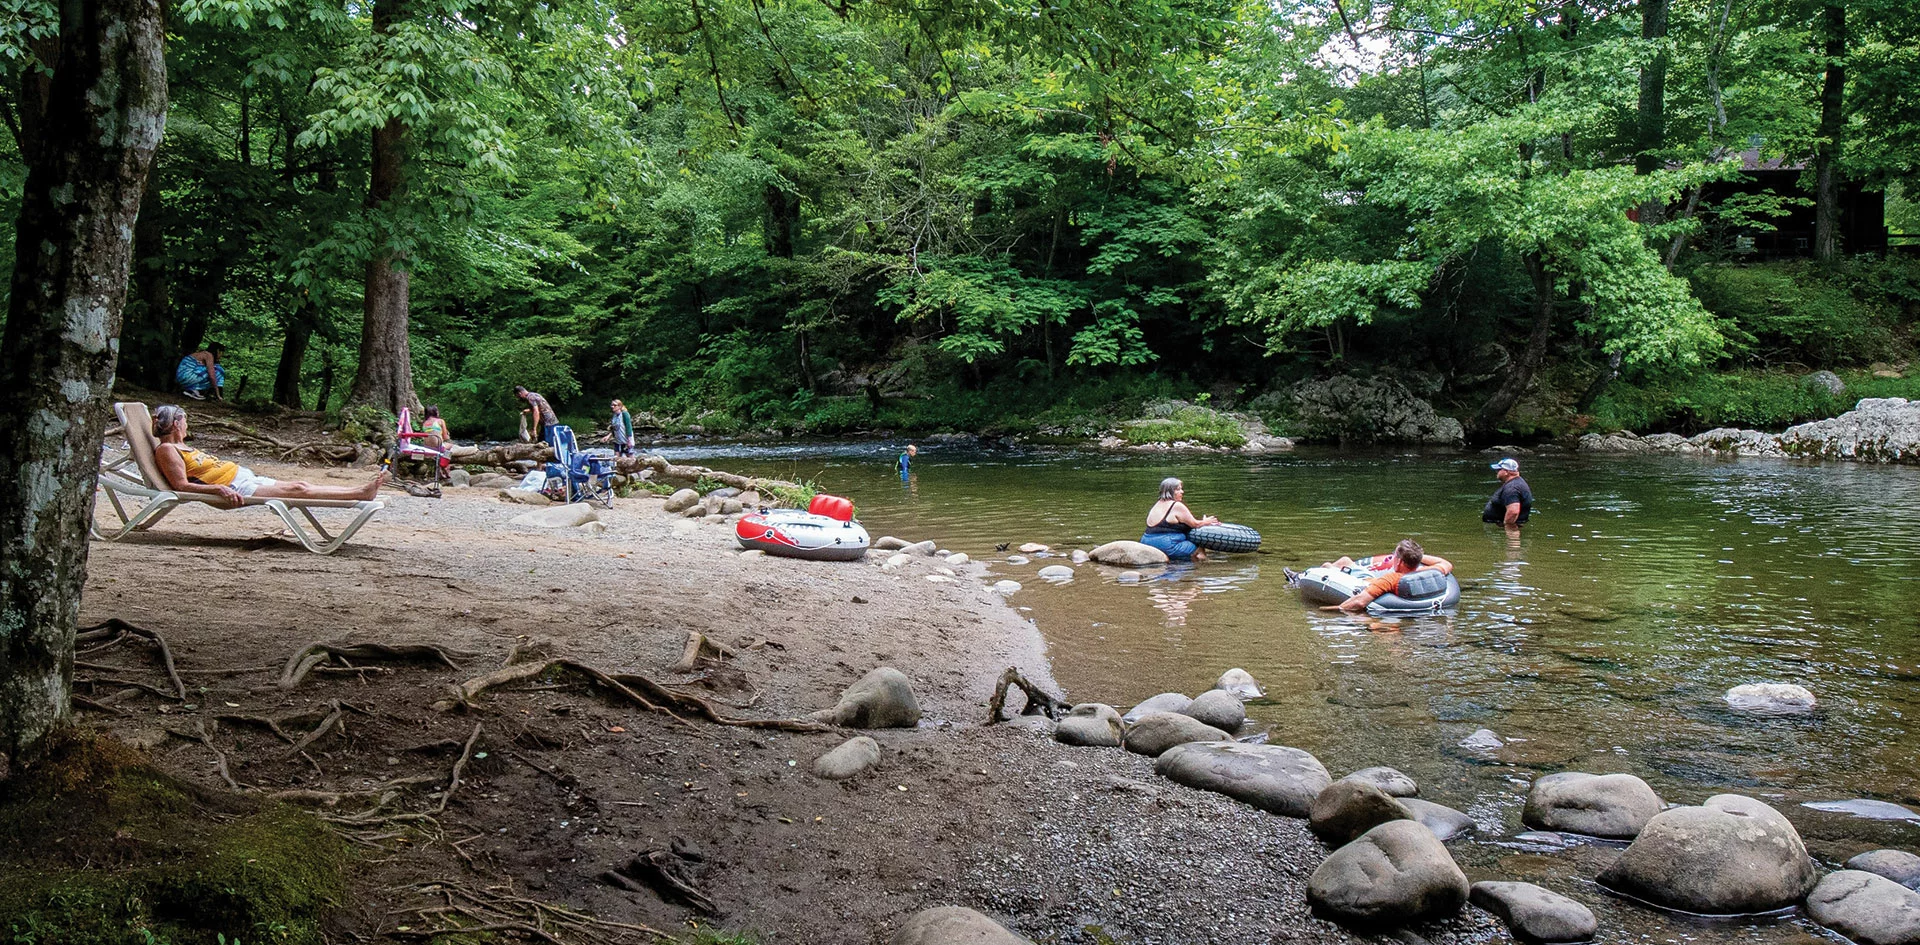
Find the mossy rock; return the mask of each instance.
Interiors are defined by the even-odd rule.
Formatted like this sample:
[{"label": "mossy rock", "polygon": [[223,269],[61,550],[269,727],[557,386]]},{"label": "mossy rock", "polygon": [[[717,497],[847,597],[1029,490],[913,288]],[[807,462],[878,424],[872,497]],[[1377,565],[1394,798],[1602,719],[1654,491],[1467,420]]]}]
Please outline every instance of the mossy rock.
[{"label": "mossy rock", "polygon": [[107,738],[81,733],[63,738],[46,760],[0,789],[0,836],[19,839],[0,850],[0,938],[15,945],[213,945],[225,943],[319,943],[320,915],[342,895],[349,855],[344,843],[309,814],[285,806],[204,791],[156,771],[137,752]]}]

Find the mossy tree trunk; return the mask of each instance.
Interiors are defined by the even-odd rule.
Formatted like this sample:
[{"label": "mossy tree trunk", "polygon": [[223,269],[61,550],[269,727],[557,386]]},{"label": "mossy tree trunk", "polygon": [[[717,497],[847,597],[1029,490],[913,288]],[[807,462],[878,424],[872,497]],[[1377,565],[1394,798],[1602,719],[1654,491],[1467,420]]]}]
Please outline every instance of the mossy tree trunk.
[{"label": "mossy tree trunk", "polygon": [[1817,260],[1830,261],[1840,256],[1840,160],[1847,118],[1844,111],[1845,91],[1845,65],[1849,43],[1845,8],[1840,2],[1830,2],[1823,7],[1822,28],[1826,65],[1820,98],[1819,140],[1814,153],[1815,187],[1815,225],[1812,254]]},{"label": "mossy tree trunk", "polygon": [[17,257],[4,336],[0,341],[0,467],[9,471],[0,487],[0,769],[36,760],[48,736],[68,715],[75,629],[87,558],[87,530],[128,282],[132,231],[166,116],[163,9],[159,0],[74,0],[61,4],[60,37],[32,151],[16,231]]}]

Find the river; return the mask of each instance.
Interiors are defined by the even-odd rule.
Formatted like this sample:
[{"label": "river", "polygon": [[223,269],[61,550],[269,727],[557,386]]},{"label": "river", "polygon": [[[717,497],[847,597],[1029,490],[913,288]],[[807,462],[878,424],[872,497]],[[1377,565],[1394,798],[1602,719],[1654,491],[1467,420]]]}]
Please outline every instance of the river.
[{"label": "river", "polygon": [[[1047,638],[1054,674],[1072,701],[1104,701],[1123,708],[1158,691],[1200,692],[1228,667],[1245,667],[1270,690],[1248,713],[1277,742],[1313,751],[1334,774],[1385,763],[1414,776],[1424,798],[1465,810],[1480,824],[1479,838],[1451,845],[1470,877],[1537,880],[1597,906],[1611,938],[1789,940],[1811,933],[1801,921],[1705,926],[1603,901],[1589,880],[1618,850],[1602,843],[1561,849],[1514,839],[1527,783],[1549,771],[1632,772],[1671,802],[1696,803],[1725,790],[1759,796],[1788,814],[1824,865],[1881,845],[1920,850],[1920,824],[1815,810],[1805,803],[1871,798],[1920,808],[1920,739],[1909,724],[1920,704],[1920,468],[1696,457],[1520,456],[1538,505],[1517,540],[1477,517],[1495,486],[1485,454],[1302,449],[1263,456],[924,446],[907,483],[892,472],[899,443],[694,446],[662,451],[672,458],[753,474],[810,480],[853,499],[872,533],[934,539],[1025,585],[1009,599]],[[1140,584],[1116,583],[1117,569],[1083,564],[1071,582],[1050,585],[1034,573],[1059,557],[1011,565],[995,546],[1040,541],[1063,551],[1138,536],[1161,477],[1182,477],[1192,509],[1261,530],[1261,552],[1151,570]],[[1386,550],[1408,535],[1454,563],[1465,593],[1454,615],[1392,622],[1323,613],[1300,602],[1281,570]],[[1764,717],[1730,710],[1724,691],[1748,682],[1796,682],[1814,691],[1820,705],[1809,715]],[[1495,751],[1460,747],[1465,737],[1484,727],[1507,743]]]}]

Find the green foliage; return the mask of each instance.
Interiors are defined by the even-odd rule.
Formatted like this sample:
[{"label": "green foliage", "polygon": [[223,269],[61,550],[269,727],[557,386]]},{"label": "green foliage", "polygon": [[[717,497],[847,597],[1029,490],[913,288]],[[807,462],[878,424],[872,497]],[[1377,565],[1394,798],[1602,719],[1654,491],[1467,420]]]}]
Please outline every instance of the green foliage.
[{"label": "green foliage", "polygon": [[1703,267],[1693,273],[1693,282],[1704,306],[1730,323],[1726,330],[1739,360],[1763,364],[1790,363],[1839,366],[1885,359],[1894,341],[1893,328],[1886,316],[1889,300],[1870,290],[1858,270],[1817,267],[1807,262],[1758,266],[1720,265]]},{"label": "green foliage", "polygon": [[1691,434],[1720,426],[1778,430],[1793,424],[1832,416],[1852,407],[1860,395],[1850,388],[1848,394],[1835,399],[1823,389],[1803,384],[1801,372],[1753,372],[1749,373],[1703,374],[1612,389],[1594,404],[1593,415],[1600,428],[1653,432],[1670,431]]},{"label": "green foliage", "polygon": [[341,434],[351,441],[367,443],[383,449],[390,449],[397,439],[398,421],[397,416],[381,407],[369,404],[358,404],[343,409],[339,416]]},{"label": "green foliage", "polygon": [[1183,441],[1219,447],[1238,447],[1245,444],[1246,438],[1241,423],[1231,416],[1204,406],[1174,402],[1147,406],[1148,418],[1127,423],[1122,430],[1121,437],[1131,444],[1169,444]]},{"label": "green foliage", "polygon": [[776,507],[782,507],[802,509],[807,508],[813,497],[821,491],[818,483],[812,480],[803,480],[794,486],[764,485],[761,491],[775,501]]}]

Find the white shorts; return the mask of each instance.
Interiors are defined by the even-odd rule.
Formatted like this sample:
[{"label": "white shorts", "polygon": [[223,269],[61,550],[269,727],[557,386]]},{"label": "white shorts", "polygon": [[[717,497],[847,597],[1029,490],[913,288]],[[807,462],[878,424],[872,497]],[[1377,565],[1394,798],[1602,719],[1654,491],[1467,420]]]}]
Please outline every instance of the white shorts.
[{"label": "white shorts", "polygon": [[276,480],[255,474],[251,469],[243,466],[237,470],[235,478],[228,484],[245,497],[252,497],[257,489],[275,484]]}]

